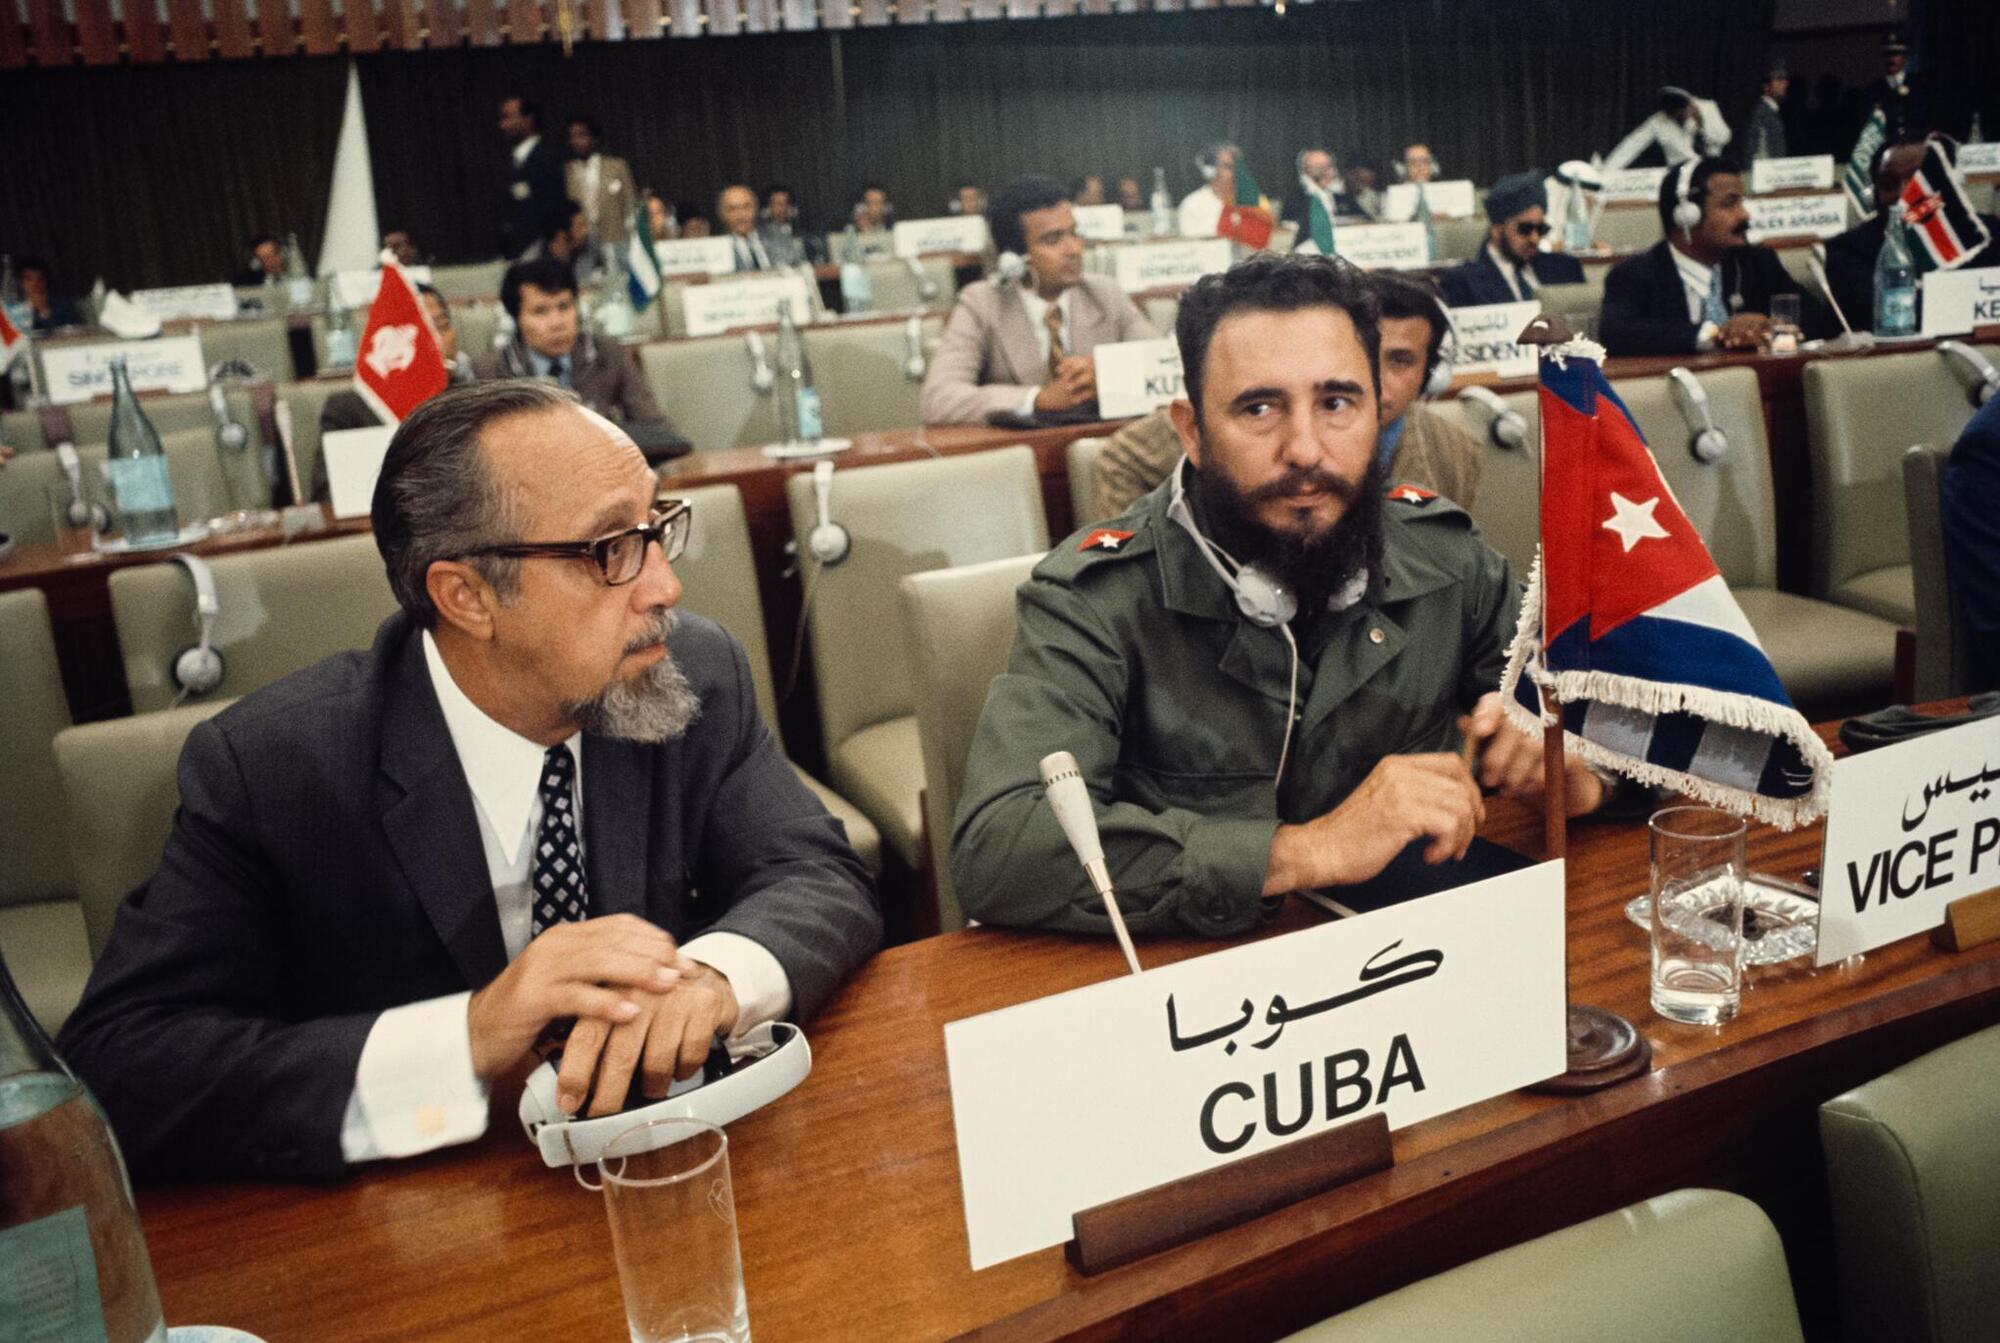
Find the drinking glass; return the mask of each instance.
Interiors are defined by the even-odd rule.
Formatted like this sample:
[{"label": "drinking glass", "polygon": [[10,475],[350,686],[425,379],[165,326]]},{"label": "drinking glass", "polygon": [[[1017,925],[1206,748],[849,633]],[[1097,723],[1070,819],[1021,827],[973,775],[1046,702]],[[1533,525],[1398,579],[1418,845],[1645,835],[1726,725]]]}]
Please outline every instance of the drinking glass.
[{"label": "drinking glass", "polygon": [[1655,1011],[1672,1021],[1716,1026],[1733,1018],[1739,1008],[1742,979],[1742,931],[1746,825],[1741,818],[1704,806],[1677,806],[1656,812],[1649,821],[1651,860],[1651,1002]]},{"label": "drinking glass", "polygon": [[1771,340],[1771,354],[1791,354],[1797,351],[1800,333],[1800,297],[1795,294],[1776,294],[1770,298]]},{"label": "drinking glass", "polygon": [[699,1120],[675,1118],[645,1122],[611,1140],[598,1162],[632,1343],[748,1343],[751,1338],[741,1269],[726,1136],[721,1128]]}]

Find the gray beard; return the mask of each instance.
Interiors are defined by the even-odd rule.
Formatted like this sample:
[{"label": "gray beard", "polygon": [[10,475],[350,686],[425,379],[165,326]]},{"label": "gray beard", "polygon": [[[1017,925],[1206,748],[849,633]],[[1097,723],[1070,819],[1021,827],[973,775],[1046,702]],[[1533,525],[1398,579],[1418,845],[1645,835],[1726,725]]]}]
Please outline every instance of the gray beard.
[{"label": "gray beard", "polygon": [[[699,717],[702,703],[669,652],[637,680],[615,679],[593,698],[566,706],[570,717],[586,735],[652,744],[678,739]],[[657,612],[652,628],[625,651],[638,652],[655,645],[664,645],[667,633],[678,623],[673,611]]]}]

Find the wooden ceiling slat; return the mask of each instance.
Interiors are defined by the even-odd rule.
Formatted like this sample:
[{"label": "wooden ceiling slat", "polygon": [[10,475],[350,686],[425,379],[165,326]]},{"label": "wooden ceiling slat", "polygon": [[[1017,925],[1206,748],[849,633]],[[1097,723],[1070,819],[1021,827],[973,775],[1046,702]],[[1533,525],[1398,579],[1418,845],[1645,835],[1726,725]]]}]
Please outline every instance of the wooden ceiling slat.
[{"label": "wooden ceiling slat", "polygon": [[627,34],[634,39],[649,39],[661,36],[663,20],[660,0],[623,0],[624,21]]},{"label": "wooden ceiling slat", "polygon": [[890,22],[890,14],[888,0],[859,0],[860,22],[862,26],[884,26]]},{"label": "wooden ceiling slat", "polygon": [[[818,26],[818,16],[815,10],[814,0],[783,0],[782,10],[784,19],[784,27],[791,31],[808,31]],[[845,0],[836,0],[841,4]]]},{"label": "wooden ceiling slat", "polygon": [[543,14],[534,0],[507,0],[505,11],[507,25],[506,40],[509,45],[522,45],[540,43],[542,35]]},{"label": "wooden ceiling slat", "polygon": [[76,42],[84,63],[91,65],[115,64],[119,58],[117,33],[107,0],[75,0]]},{"label": "wooden ceiling slat", "polygon": [[414,0],[381,0],[379,29],[381,48],[385,50],[404,51],[421,49],[420,30]]},{"label": "wooden ceiling slat", "polygon": [[743,17],[738,7],[738,0],[705,0],[703,7],[707,17],[706,34],[712,36],[737,36],[743,29]]},{"label": "wooden ceiling slat", "polygon": [[594,40],[603,41],[621,40],[624,36],[622,12],[619,8],[616,0],[585,0],[588,33]]},{"label": "wooden ceiling slat", "polygon": [[934,0],[934,20],[941,23],[962,21],[965,17],[965,0]]},{"label": "wooden ceiling slat", "polygon": [[468,39],[472,46],[489,47],[500,45],[499,7],[495,0],[466,0],[465,15]]},{"label": "wooden ceiling slat", "polygon": [[1005,8],[1007,16],[1011,19],[1030,19],[1038,17],[1040,12],[1039,0],[1006,0]]},{"label": "wooden ceiling slat", "polygon": [[697,38],[702,34],[701,15],[701,0],[667,0],[671,35],[680,38]]},{"label": "wooden ceiling slat", "polygon": [[308,54],[317,55],[337,54],[340,49],[338,22],[332,11],[330,0],[299,0],[301,33],[304,47]]},{"label": "wooden ceiling slat", "polygon": [[743,0],[742,11],[742,29],[749,33],[758,34],[778,31],[779,21],[775,0]]},{"label": "wooden ceiling slat", "polygon": [[462,17],[458,5],[451,0],[423,0],[423,13],[427,34],[426,45],[432,49],[455,47],[461,42],[463,35]]},{"label": "wooden ceiling slat", "polygon": [[342,18],[342,25],[348,52],[356,54],[372,54],[382,49],[382,21],[375,8],[375,0],[345,0]]},{"label": "wooden ceiling slat", "polygon": [[897,24],[916,24],[930,22],[931,16],[929,0],[894,0]]},{"label": "wooden ceiling slat", "polygon": [[1001,18],[1003,11],[1002,0],[970,0],[970,16],[976,20],[988,20]]},{"label": "wooden ceiling slat", "polygon": [[28,13],[32,44],[37,64],[45,68],[72,65],[75,60],[75,47],[69,24],[63,14],[60,0],[28,0]]},{"label": "wooden ceiling slat", "polygon": [[1084,0],[1082,7],[1083,13],[1095,15],[1108,14],[1113,12],[1113,7],[1110,0]]},{"label": "wooden ceiling slat", "polygon": [[121,26],[125,47],[131,61],[135,63],[157,63],[166,60],[166,39],[157,8],[157,0],[119,0],[122,21]]},{"label": "wooden ceiling slat", "polygon": [[822,0],[820,8],[819,20],[822,27],[830,29],[849,29],[854,26],[852,9],[848,0]]},{"label": "wooden ceiling slat", "polygon": [[23,68],[27,63],[30,45],[16,0],[0,0],[0,68]]},{"label": "wooden ceiling slat", "polygon": [[213,0],[213,23],[218,56],[238,60],[256,55],[254,35],[242,0]]},{"label": "wooden ceiling slat", "polygon": [[168,24],[175,60],[182,62],[206,61],[210,54],[207,24],[198,0],[167,0]]},{"label": "wooden ceiling slat", "polygon": [[299,36],[284,0],[255,0],[256,27],[261,53],[267,56],[294,54],[298,48]]},{"label": "wooden ceiling slat", "polygon": [[1077,0],[1047,0],[1042,9],[1045,17],[1067,17],[1073,15],[1077,12]]}]

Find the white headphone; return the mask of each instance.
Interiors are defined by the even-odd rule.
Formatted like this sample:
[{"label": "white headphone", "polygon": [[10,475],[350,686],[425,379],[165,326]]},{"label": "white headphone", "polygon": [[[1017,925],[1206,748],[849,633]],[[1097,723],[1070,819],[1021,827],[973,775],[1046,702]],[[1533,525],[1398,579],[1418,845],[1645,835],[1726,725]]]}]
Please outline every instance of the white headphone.
[{"label": "white headphone", "polygon": [[1698,462],[1709,463],[1717,461],[1727,452],[1729,444],[1726,434],[1714,424],[1707,393],[1698,380],[1686,367],[1677,366],[1669,370],[1670,385],[1675,389],[1677,404],[1692,434],[1689,446],[1691,454]]},{"label": "white headphone", "polygon": [[1703,212],[1701,203],[1691,198],[1693,176],[1700,160],[1692,157],[1682,164],[1676,177],[1675,198],[1672,214],[1673,227],[1683,233],[1684,238],[1691,240],[1691,230],[1700,223]]},{"label": "white headphone", "polygon": [[1000,285],[1020,284],[1026,277],[1028,272],[1026,259],[1016,252],[1008,250],[999,253],[995,262],[996,282]]},{"label": "white headphone", "polygon": [[851,553],[852,539],[846,528],[833,520],[831,514],[831,494],[835,464],[828,460],[821,460],[814,465],[813,482],[816,510],[816,523],[807,536],[807,552],[821,567],[832,567],[844,561]]},{"label": "white headphone", "polygon": [[1471,385],[1460,390],[1459,399],[1480,407],[1488,417],[1488,438],[1499,448],[1518,451],[1527,449],[1529,435],[1526,420],[1488,387]]},{"label": "white headphone", "polygon": [[[1457,344],[1455,328],[1449,311],[1440,296],[1434,299],[1439,318],[1443,324],[1439,340],[1437,357],[1427,375],[1421,394],[1426,398],[1442,396],[1452,385]],[[1449,342],[1450,353],[1445,349]]]},{"label": "white headphone", "polygon": [[1941,341],[1936,349],[1966,385],[1968,396],[1975,409],[1981,407],[2000,390],[2000,371],[1979,352],[1959,340]]},{"label": "white headphone", "polygon": [[194,590],[199,636],[197,643],[178,652],[173,659],[170,670],[174,684],[186,695],[207,695],[216,690],[223,681],[225,669],[222,654],[213,647],[214,629],[221,610],[213,572],[207,561],[193,554],[176,554],[170,558],[187,572]]}]

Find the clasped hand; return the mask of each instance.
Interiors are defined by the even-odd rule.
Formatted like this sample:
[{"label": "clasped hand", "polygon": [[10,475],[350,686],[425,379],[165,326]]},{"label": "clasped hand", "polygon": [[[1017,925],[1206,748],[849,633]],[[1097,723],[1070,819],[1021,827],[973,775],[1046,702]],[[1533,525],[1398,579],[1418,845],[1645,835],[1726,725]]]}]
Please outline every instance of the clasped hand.
[{"label": "clasped hand", "polygon": [[1037,394],[1034,401],[1035,409],[1044,412],[1057,412],[1071,409],[1096,398],[1094,357],[1087,355],[1069,355],[1062,360],[1057,370]]},{"label": "clasped hand", "polygon": [[643,1096],[663,1097],[673,1080],[692,1075],[703,1063],[716,1033],[733,1031],[741,1010],[726,976],[682,954],[671,935],[635,915],[621,914],[554,926],[543,932],[491,983],[472,995],[467,1012],[475,1075],[488,1080],[507,1069],[537,1042],[551,1023],[573,1018],[558,1075],[558,1107],[574,1114],[588,1095],[591,1118],[622,1110],[636,1073]]}]

